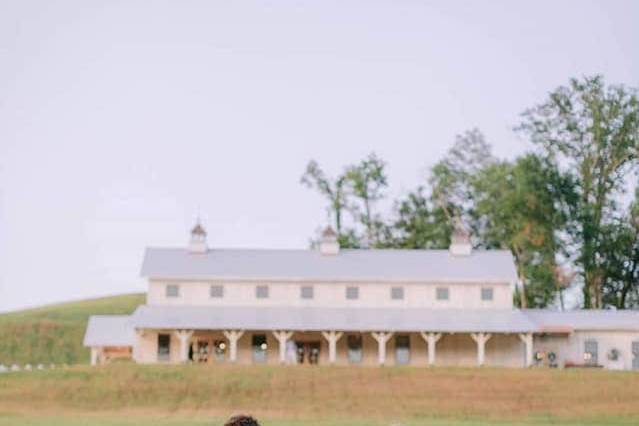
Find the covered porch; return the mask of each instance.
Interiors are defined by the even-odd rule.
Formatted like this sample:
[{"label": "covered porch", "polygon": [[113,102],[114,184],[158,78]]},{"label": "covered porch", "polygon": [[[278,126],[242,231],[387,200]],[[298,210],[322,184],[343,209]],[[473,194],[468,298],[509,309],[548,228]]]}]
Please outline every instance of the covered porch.
[{"label": "covered porch", "polygon": [[347,365],[413,365],[418,366],[449,365],[486,365],[512,367],[530,366],[533,362],[533,334],[535,329],[526,316],[515,310],[493,311],[481,311],[368,309],[310,308],[301,309],[232,307],[218,308],[142,306],[132,317],[137,337],[133,352],[134,360],[143,363],[220,363],[309,365],[320,364]]},{"label": "covered porch", "polygon": [[134,354],[135,360],[145,363],[189,363],[214,364],[235,363],[244,364],[325,365],[367,365],[460,366],[481,365],[512,367],[530,366],[533,362],[532,333],[498,334],[486,333],[398,332],[365,332],[337,331],[311,332],[287,330],[146,330],[138,333],[140,341],[139,346],[142,350]]}]

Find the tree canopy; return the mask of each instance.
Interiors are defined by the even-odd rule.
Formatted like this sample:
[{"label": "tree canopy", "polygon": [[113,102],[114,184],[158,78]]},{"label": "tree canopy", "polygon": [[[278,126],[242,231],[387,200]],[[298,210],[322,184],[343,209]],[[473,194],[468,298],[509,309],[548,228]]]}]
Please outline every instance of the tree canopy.
[{"label": "tree canopy", "polygon": [[[310,161],[302,178],[303,183],[316,190],[326,198],[342,246],[357,248],[441,249],[449,246],[454,222],[460,222],[471,232],[473,246],[485,249],[498,248],[511,250],[516,264],[519,280],[515,302],[521,307],[543,307],[564,304],[563,291],[570,286],[582,286],[582,307],[593,308],[612,306],[620,309],[639,307],[639,191],[631,201],[626,192],[636,184],[627,180],[639,172],[639,103],[636,90],[619,85],[607,86],[600,75],[575,79],[549,93],[547,100],[523,112],[520,124],[514,129],[530,140],[530,150],[513,159],[498,159],[480,129],[471,129],[457,136],[448,152],[430,170],[428,177],[418,187],[393,201],[393,211],[382,214],[377,203],[388,196],[388,180],[385,161],[373,153],[357,163],[346,166],[335,179],[328,178],[316,162]],[[343,226],[344,214],[348,215],[349,226]]]},{"label": "tree canopy", "polygon": [[546,101],[524,112],[519,130],[529,137],[532,143],[538,146],[545,157],[557,167],[573,177],[578,195],[574,209],[573,224],[569,229],[572,244],[575,248],[575,264],[583,281],[584,307],[603,308],[603,289],[608,253],[602,250],[604,232],[612,222],[623,215],[619,195],[624,193],[626,188],[625,178],[631,170],[637,172],[637,151],[639,147],[639,101],[635,91],[621,86],[606,86],[601,75],[580,79],[572,79],[567,86],[562,86],[550,93]]}]

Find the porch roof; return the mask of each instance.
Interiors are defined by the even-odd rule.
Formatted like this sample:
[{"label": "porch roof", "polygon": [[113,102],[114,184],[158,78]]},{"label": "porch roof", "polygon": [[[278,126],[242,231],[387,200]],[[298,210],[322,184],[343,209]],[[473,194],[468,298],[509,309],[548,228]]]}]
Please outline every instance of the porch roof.
[{"label": "porch roof", "polygon": [[84,338],[83,345],[86,347],[109,346],[114,347],[125,347],[132,346],[135,341],[135,334],[134,329],[131,324],[131,316],[127,315],[92,315],[89,319]]},{"label": "porch roof", "polygon": [[167,329],[217,330],[236,329],[250,330],[339,331],[384,331],[411,332],[428,331],[453,333],[458,332],[488,332],[501,333],[534,332],[539,329],[528,317],[518,310],[458,310],[454,309],[438,310],[434,309],[342,308],[302,307],[246,307],[242,306],[210,307],[153,306],[144,305],[139,307],[131,317],[131,325],[136,328]]},{"label": "porch roof", "polygon": [[639,330],[639,310],[582,310],[562,311],[546,309],[528,309],[523,311],[531,320],[538,325],[541,331],[545,331],[550,333],[557,332],[570,332],[575,330],[592,331],[635,331]]}]

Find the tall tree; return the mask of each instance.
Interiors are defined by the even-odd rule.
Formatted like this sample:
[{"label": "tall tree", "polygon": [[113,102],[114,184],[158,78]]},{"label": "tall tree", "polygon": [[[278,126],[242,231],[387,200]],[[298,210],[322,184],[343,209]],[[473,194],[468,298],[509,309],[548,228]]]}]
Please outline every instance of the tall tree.
[{"label": "tall tree", "polygon": [[639,143],[639,102],[635,91],[621,86],[606,86],[601,75],[580,79],[572,79],[568,85],[560,87],[551,93],[546,102],[524,112],[522,122],[518,129],[529,136],[532,142],[541,147],[547,157],[563,167],[574,176],[579,194],[575,217],[573,241],[579,252],[576,261],[583,279],[584,308],[599,308],[603,307],[602,292],[604,269],[599,251],[607,219],[614,216],[616,210],[615,195],[624,191],[624,177],[631,169],[635,168]]},{"label": "tall tree", "polygon": [[370,153],[365,159],[354,165],[349,166],[346,171],[345,178],[350,192],[357,204],[353,203],[351,206],[353,215],[359,219],[366,231],[367,243],[372,246],[376,246],[380,243],[385,232],[384,227],[384,223],[380,215],[375,212],[374,207],[376,202],[383,198],[384,194],[383,191],[387,188],[388,184],[385,168],[385,162],[378,157],[374,153]]},{"label": "tall tree", "polygon": [[515,260],[521,286],[518,292],[520,307],[544,307],[552,303],[560,287],[556,274],[556,257],[562,248],[558,233],[565,227],[569,214],[569,207],[574,197],[573,186],[569,177],[563,176],[554,165],[532,154],[528,154],[517,159],[514,163],[506,162],[494,163],[479,171],[473,178],[473,194],[477,216],[481,218],[484,224],[484,238],[486,246],[495,246],[510,249]]},{"label": "tall tree", "polygon": [[441,207],[452,223],[453,218],[459,217],[467,228],[472,230],[474,235],[478,234],[478,225],[474,217],[473,208],[472,179],[479,171],[496,161],[492,153],[491,147],[486,141],[482,133],[476,128],[457,136],[453,145],[442,159],[432,167],[429,181],[432,191],[433,200]]},{"label": "tall tree", "polygon": [[452,223],[448,218],[442,207],[428,196],[424,187],[418,187],[416,190],[406,195],[406,197],[396,202],[395,210],[397,217],[393,223],[394,237],[394,246],[398,248],[421,249],[444,249],[449,247],[452,230]]},{"label": "tall tree", "polygon": [[636,193],[635,198],[627,214],[605,225],[600,250],[603,256],[604,274],[602,286],[602,297],[604,306],[613,306],[619,309],[639,308],[639,193]]},{"label": "tall tree", "polygon": [[344,173],[334,178],[329,178],[316,161],[313,160],[308,163],[305,171],[301,178],[301,183],[310,188],[315,189],[329,201],[331,216],[333,218],[336,231],[343,246],[348,247],[356,244],[351,232],[345,232],[343,228],[343,214],[347,207],[347,194],[345,189],[346,177]]}]

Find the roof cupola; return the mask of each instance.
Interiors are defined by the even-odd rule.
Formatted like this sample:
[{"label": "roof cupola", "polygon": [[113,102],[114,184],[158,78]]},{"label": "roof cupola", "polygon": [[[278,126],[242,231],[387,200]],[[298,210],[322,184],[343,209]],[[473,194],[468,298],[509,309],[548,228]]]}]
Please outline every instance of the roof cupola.
[{"label": "roof cupola", "polygon": [[454,227],[453,232],[451,238],[451,243],[449,247],[450,254],[454,256],[466,256],[471,255],[472,251],[472,246],[470,236],[470,234],[460,219],[456,218],[454,221]]},{"label": "roof cupola", "polygon": [[340,248],[338,240],[338,236],[331,226],[327,226],[322,233],[319,245],[319,250],[322,255],[337,255]]},{"label": "roof cupola", "polygon": [[198,219],[195,225],[192,229],[189,244],[189,252],[194,253],[206,253],[208,249],[207,244],[207,233],[206,231]]}]

